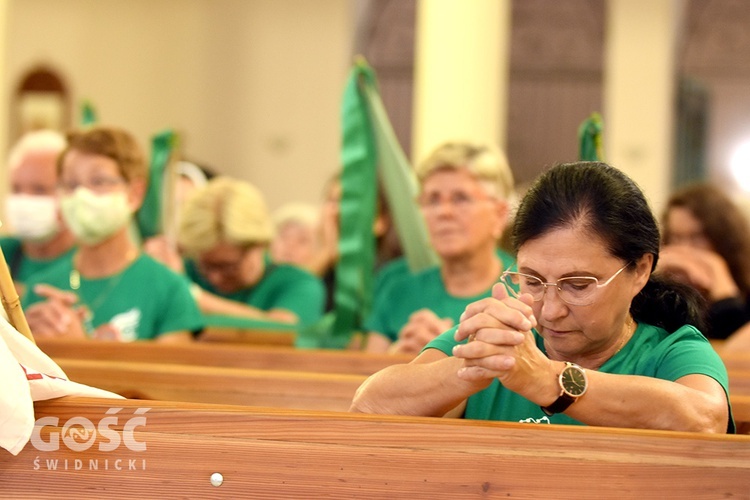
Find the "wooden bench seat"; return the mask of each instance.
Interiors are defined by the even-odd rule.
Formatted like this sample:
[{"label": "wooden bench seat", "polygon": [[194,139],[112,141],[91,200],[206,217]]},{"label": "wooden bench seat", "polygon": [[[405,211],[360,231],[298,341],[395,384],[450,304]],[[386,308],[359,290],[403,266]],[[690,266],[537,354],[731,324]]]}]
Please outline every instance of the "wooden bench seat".
[{"label": "wooden bench seat", "polygon": [[97,360],[143,362],[274,370],[288,370],[327,373],[344,373],[369,375],[391,364],[408,362],[414,356],[369,353],[353,351],[315,350],[303,350],[287,347],[236,345],[226,345],[210,343],[178,344],[164,344],[149,342],[118,343],[114,342],[95,342],[83,340],[38,339],[37,344],[41,350],[54,359],[61,358],[75,358]]},{"label": "wooden bench seat", "polygon": [[[544,498],[642,498],[646,497],[693,498],[745,497],[750,490],[750,437],[633,430],[363,415],[160,402],[64,399],[37,403],[37,417],[57,417],[56,427],[45,427],[40,439],[50,442],[49,432],[61,432],[69,419],[84,417],[96,425],[113,407],[119,408],[117,429],[121,429],[138,408],[150,408],[145,414],[145,424],[136,428],[132,437],[147,448],[137,453],[121,446],[113,451],[99,451],[100,436],[86,451],[75,451],[62,444],[58,451],[40,451],[30,443],[18,457],[0,453],[0,481],[4,496],[15,498],[213,498],[456,498],[499,497]],[[121,466],[133,460],[132,470],[115,470],[114,461],[121,458]],[[220,486],[211,486],[210,477],[219,472],[224,480]]]}]

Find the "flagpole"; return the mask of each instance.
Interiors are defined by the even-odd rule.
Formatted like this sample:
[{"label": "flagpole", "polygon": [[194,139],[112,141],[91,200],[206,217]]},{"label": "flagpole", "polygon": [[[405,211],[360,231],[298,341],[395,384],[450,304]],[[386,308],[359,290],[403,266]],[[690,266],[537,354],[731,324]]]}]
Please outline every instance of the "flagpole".
[{"label": "flagpole", "polygon": [[4,254],[0,247],[0,295],[2,295],[2,301],[3,307],[7,314],[8,319],[12,326],[22,334],[35,343],[34,339],[22,309],[19,297],[10,273]]}]

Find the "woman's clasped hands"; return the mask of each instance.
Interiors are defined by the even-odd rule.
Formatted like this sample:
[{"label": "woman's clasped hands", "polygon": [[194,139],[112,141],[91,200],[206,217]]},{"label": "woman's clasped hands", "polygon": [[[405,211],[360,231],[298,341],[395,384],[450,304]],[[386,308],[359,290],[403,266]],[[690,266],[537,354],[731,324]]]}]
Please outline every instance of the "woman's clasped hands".
[{"label": "woman's clasped hands", "polygon": [[463,314],[455,335],[457,341],[469,340],[469,342],[455,346],[453,353],[455,357],[463,359],[463,365],[457,374],[461,379],[478,382],[486,381],[487,385],[496,377],[507,388],[522,394],[538,390],[533,386],[546,379],[538,375],[552,373],[552,363],[537,347],[531,330],[538,325],[531,306],[533,299],[529,294],[523,294],[518,298],[510,297],[502,282],[493,286],[492,297],[475,302],[468,307]]}]

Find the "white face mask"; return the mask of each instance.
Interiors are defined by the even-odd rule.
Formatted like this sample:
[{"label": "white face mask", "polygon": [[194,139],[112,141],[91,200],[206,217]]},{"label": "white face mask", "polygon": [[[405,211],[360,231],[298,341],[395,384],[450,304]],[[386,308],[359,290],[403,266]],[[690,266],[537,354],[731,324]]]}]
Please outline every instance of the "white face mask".
[{"label": "white face mask", "polygon": [[62,214],[67,225],[80,242],[91,245],[102,242],[122,228],[128,223],[131,217],[131,210],[128,204],[126,193],[121,191],[99,195],[84,187],[78,187],[73,193],[62,197],[60,203]]},{"label": "white face mask", "polygon": [[6,215],[8,224],[13,234],[22,240],[37,243],[44,242],[55,236],[60,229],[57,200],[54,196],[18,194],[10,194],[6,201]]}]

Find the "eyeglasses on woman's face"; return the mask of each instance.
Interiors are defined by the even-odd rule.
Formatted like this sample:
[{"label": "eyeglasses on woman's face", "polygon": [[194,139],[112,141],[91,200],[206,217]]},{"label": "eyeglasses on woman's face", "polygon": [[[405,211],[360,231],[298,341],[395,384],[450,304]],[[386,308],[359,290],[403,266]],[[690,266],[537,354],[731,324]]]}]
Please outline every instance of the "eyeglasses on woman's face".
[{"label": "eyeglasses on woman's face", "polygon": [[554,282],[545,282],[535,276],[517,272],[505,271],[500,278],[513,296],[517,297],[524,292],[530,294],[535,302],[543,300],[548,286],[553,286],[561,300],[570,305],[583,306],[592,304],[598,295],[599,290],[607,286],[631,264],[627,263],[601,284],[597,278],[589,276],[577,276],[561,278]]}]

